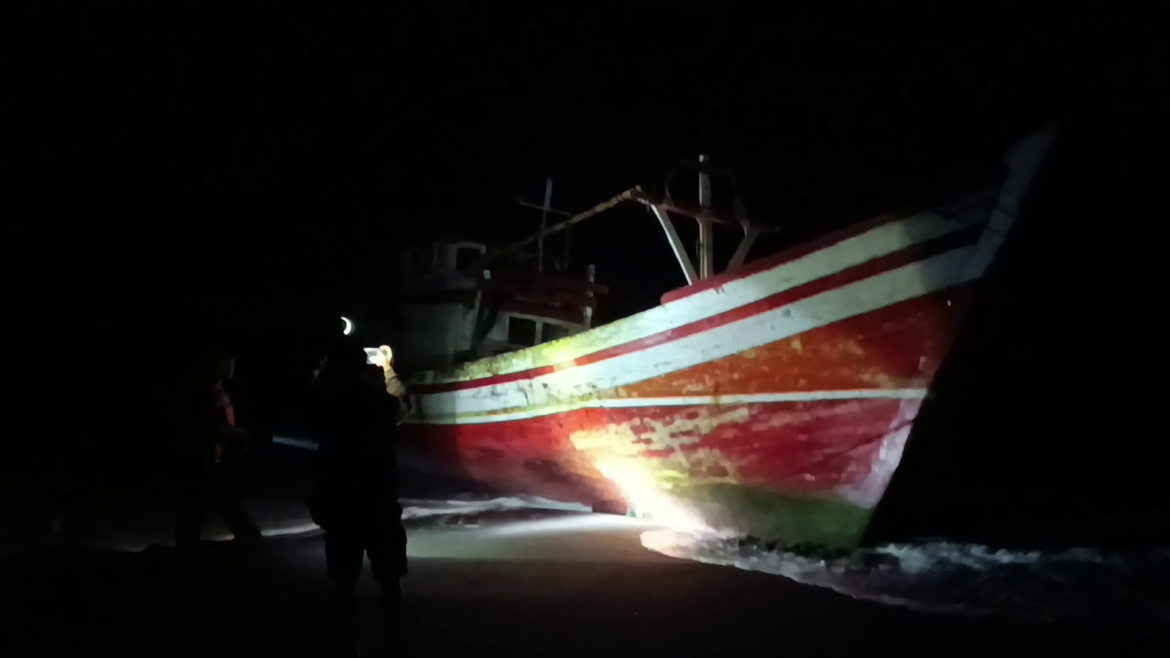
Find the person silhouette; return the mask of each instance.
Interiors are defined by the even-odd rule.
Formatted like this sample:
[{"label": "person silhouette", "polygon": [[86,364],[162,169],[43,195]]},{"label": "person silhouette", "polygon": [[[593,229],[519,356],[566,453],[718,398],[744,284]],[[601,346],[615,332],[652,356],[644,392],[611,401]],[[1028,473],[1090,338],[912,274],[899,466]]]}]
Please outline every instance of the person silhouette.
[{"label": "person silhouette", "polygon": [[240,453],[246,449],[248,433],[236,426],[234,409],[224,383],[234,374],[234,360],[226,353],[217,353],[203,360],[203,365],[184,387],[184,426],[181,439],[182,448],[181,501],[175,532],[175,547],[185,550],[195,547],[200,541],[207,507],[214,507],[237,541],[248,546],[255,546],[261,539],[261,533],[240,502],[239,482],[234,467]]},{"label": "person silhouette", "polygon": [[309,500],[311,518],[324,530],[327,571],[334,584],[334,602],[338,620],[340,640],[356,651],[357,640],[354,616],[355,588],[361,571],[363,556],[369,557],[373,577],[381,589],[380,602],[388,648],[398,643],[401,600],[400,578],[407,573],[406,538],[401,521],[402,511],[398,501],[398,479],[395,444],[401,400],[387,392],[382,369],[368,363],[364,348],[346,341],[329,354],[315,383],[314,433],[319,446],[316,482]]}]

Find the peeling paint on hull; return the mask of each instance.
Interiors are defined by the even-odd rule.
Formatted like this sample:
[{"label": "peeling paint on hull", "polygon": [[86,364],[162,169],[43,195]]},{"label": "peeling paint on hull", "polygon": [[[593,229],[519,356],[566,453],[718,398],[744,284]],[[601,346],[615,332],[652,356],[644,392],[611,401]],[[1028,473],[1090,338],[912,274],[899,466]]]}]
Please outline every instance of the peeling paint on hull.
[{"label": "peeling paint on hull", "polygon": [[[459,475],[523,494],[590,504],[623,499],[636,508],[660,517],[665,511],[654,508],[656,501],[643,499],[648,484],[694,509],[703,522],[754,534],[765,533],[775,519],[741,520],[714,504],[738,488],[787,496],[806,508],[816,501],[864,510],[875,504],[889,478],[920,400],[874,399],[775,403],[726,406],[688,406],[587,409],[512,422],[465,425],[416,425],[413,436],[431,460],[458,464]],[[606,465],[625,462],[639,471],[645,481],[605,476]],[[805,533],[801,540],[826,541],[832,538]]]},{"label": "peeling paint on hull", "polygon": [[895,469],[923,396],[960,327],[982,268],[971,265],[985,256],[992,197],[981,197],[949,215],[927,213],[870,225],[866,230],[795,258],[781,257],[744,275],[672,300],[654,310],[567,339],[432,375],[411,390],[419,414],[409,425],[407,450],[425,463],[440,464],[462,476],[506,491],[568,501],[625,505],[675,525],[693,524],[784,540],[850,545],[856,542]]}]

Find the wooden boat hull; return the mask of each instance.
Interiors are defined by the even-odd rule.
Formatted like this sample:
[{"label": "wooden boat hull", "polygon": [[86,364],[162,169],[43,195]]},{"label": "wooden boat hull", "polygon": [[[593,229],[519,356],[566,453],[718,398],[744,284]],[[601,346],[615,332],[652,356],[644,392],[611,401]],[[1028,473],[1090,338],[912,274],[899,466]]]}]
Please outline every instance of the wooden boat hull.
[{"label": "wooden boat hull", "polygon": [[507,492],[618,507],[674,524],[712,527],[786,541],[848,546],[856,542],[899,461],[904,442],[931,381],[963,321],[978,280],[1002,240],[1005,218],[995,211],[996,193],[984,193],[938,211],[877,219],[668,295],[658,308],[566,339],[475,362],[411,387],[416,414],[407,428],[406,453]]}]

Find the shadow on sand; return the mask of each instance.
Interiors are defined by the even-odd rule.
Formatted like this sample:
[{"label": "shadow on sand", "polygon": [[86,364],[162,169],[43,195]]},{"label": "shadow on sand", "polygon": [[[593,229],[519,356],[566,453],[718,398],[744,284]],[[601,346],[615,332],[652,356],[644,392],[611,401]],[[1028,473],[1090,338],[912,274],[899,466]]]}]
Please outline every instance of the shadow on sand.
[{"label": "shadow on sand", "polygon": [[[1154,656],[1157,648],[1131,638],[1106,637],[1076,628],[935,616],[856,600],[773,576],[649,555],[607,560],[604,537],[566,557],[546,548],[527,558],[475,557],[473,530],[441,535],[439,542],[457,541],[472,547],[467,558],[413,558],[405,584],[405,655],[545,656],[610,655],[840,655],[947,655],[961,645],[970,654],[1026,655],[1055,654],[1107,642],[1115,656],[1146,648]],[[248,554],[227,543],[211,545],[189,557],[159,546],[135,554],[69,550],[44,551],[6,560],[0,568],[0,595],[5,611],[5,656],[217,656],[221,655],[328,656],[329,593],[319,532],[269,541],[259,553]],[[378,646],[372,621],[377,594],[366,576],[359,590],[359,614],[367,620],[364,646]],[[539,544],[546,539],[531,535],[517,539],[517,546]],[[592,541],[582,535],[565,539],[575,544]]]},{"label": "shadow on sand", "polygon": [[45,549],[17,558],[9,558],[0,572],[0,584],[14,634],[9,636],[20,649],[15,655],[92,655],[115,650],[121,655],[186,656],[215,655],[226,651],[243,655],[255,650],[259,654],[322,655],[329,592],[325,580],[300,579],[283,567],[285,560],[273,560],[270,553],[283,552],[311,539],[300,537],[271,542],[260,552],[250,555],[229,542],[207,543],[191,555],[180,555],[170,548],[155,546],[135,554],[81,549]]}]

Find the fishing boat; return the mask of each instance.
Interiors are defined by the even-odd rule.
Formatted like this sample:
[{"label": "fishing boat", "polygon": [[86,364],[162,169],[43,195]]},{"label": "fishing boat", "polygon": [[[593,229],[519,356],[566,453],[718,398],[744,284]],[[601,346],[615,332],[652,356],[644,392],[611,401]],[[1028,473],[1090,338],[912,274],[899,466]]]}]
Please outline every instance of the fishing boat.
[{"label": "fishing boat", "polygon": [[[507,254],[622,203],[644,204],[662,227],[690,285],[666,294],[657,307],[598,327],[581,322],[571,335],[415,374],[409,384],[413,412],[406,427],[405,452],[499,490],[585,504],[683,527],[703,527],[779,540],[855,546],[899,462],[911,426],[933,378],[964,319],[985,268],[991,263],[1051,138],[1050,129],[1029,137],[1008,152],[1006,178],[999,187],[977,191],[940,207],[873,218],[772,255],[748,260],[752,242],[766,227],[737,212],[719,216],[711,205],[709,161],[698,162],[698,203],[691,205],[635,187],[499,253]],[[712,226],[719,221],[743,227],[743,239],[724,272],[713,272]],[[480,295],[496,279],[488,250],[467,265]],[[694,264],[674,227],[680,218],[698,221],[700,239]],[[582,288],[557,298],[572,305],[601,290]],[[506,291],[522,293],[514,278]]]}]

